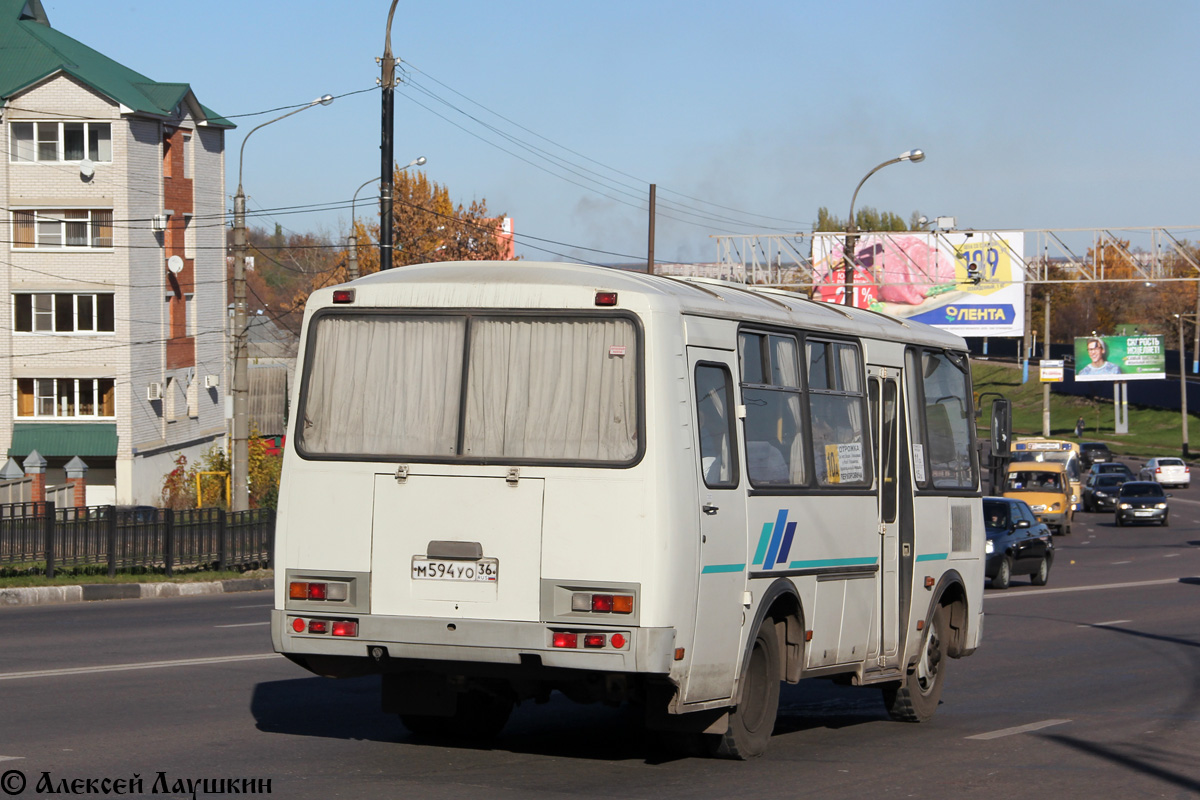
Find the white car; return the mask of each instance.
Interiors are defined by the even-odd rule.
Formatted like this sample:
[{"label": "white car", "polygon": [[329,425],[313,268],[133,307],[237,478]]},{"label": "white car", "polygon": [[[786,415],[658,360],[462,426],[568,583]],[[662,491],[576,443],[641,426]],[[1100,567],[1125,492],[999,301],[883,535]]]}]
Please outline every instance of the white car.
[{"label": "white car", "polygon": [[1171,485],[1179,487],[1187,487],[1190,482],[1190,469],[1181,458],[1171,457],[1156,457],[1148,460],[1139,473],[1139,480],[1155,481],[1164,486]]}]

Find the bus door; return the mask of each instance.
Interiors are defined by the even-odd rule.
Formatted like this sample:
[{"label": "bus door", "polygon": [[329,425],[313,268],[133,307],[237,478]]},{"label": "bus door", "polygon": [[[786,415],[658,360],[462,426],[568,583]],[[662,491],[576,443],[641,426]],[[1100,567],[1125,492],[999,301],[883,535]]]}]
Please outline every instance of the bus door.
[{"label": "bus door", "polygon": [[900,432],[902,427],[899,378],[900,370],[890,368],[868,367],[868,388],[873,446],[875,450],[874,466],[877,491],[877,516],[879,536],[878,611],[881,623],[879,640],[872,643],[870,655],[876,658],[880,666],[899,665],[899,631],[901,606],[899,592],[900,521],[899,517],[901,482],[899,478]]},{"label": "bus door", "polygon": [[700,542],[699,576],[694,635],[687,682],[684,688],[684,703],[729,698],[740,659],[740,642],[747,563],[746,500],[738,458],[735,384],[736,364],[733,352],[687,347],[692,382],[694,438],[693,471],[696,477]]}]

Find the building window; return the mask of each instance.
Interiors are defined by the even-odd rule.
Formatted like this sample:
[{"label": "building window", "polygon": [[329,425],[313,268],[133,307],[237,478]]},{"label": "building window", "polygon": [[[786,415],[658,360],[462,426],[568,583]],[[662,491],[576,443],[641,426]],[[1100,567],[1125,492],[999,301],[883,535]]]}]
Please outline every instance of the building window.
[{"label": "building window", "polygon": [[110,293],[89,294],[51,293],[15,293],[13,297],[14,309],[14,331],[22,333],[114,333],[114,295]]},{"label": "building window", "polygon": [[183,214],[184,238],[184,258],[191,259],[195,259],[196,239],[196,231],[193,225],[193,218],[191,214]]},{"label": "building window", "polygon": [[13,211],[14,249],[107,249],[113,247],[113,213],[111,209],[73,209],[59,210],[40,209]]},{"label": "building window", "polygon": [[16,416],[23,418],[61,419],[88,418],[115,418],[114,379],[70,378],[19,378],[14,380],[16,387]]},{"label": "building window", "polygon": [[94,162],[112,162],[111,123],[87,122],[12,122],[10,128],[10,162],[40,162],[81,161],[87,158]]},{"label": "building window", "polygon": [[190,179],[193,177],[193,168],[192,159],[193,155],[192,138],[192,134],[184,132],[182,136],[183,146],[183,178]]}]

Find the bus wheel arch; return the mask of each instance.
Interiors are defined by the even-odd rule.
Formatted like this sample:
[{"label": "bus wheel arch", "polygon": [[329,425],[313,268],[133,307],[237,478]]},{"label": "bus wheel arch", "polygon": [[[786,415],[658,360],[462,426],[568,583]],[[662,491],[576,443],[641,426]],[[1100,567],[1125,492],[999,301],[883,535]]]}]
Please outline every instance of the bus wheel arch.
[{"label": "bus wheel arch", "polygon": [[949,570],[942,577],[934,593],[937,601],[930,606],[925,625],[932,625],[934,613],[940,608],[945,610],[947,629],[947,655],[953,658],[959,658],[968,654],[967,642],[968,638],[969,602],[964,580],[956,570]]},{"label": "bus wheel arch", "polygon": [[[800,679],[803,671],[805,634],[803,606],[794,585],[789,579],[781,578],[773,582],[764,592],[755,615],[753,625],[748,629],[753,632],[748,638],[741,659],[743,668],[750,658],[756,632],[766,624],[774,625],[779,637],[781,663],[780,673],[784,681],[795,685]],[[742,693],[740,684],[738,694]]]}]

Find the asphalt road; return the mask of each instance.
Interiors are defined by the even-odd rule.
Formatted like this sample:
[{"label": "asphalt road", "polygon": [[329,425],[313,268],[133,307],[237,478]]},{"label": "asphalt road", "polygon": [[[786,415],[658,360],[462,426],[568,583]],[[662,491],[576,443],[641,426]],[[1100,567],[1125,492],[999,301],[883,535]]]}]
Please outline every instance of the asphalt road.
[{"label": "asphalt road", "polygon": [[[63,780],[95,781],[140,779],[146,795],[190,796],[181,780],[270,779],[271,794],[288,798],[737,797],[1041,797],[1195,797],[1200,790],[1200,487],[1173,492],[1170,528],[1116,528],[1108,515],[1079,514],[1072,535],[1061,538],[1048,587],[1033,587],[1019,576],[1009,590],[986,592],[985,645],[975,656],[949,663],[948,683],[936,718],[924,725],[889,722],[877,690],[840,687],[818,680],[784,688],[780,718],[768,755],[745,763],[655,755],[622,709],[576,706],[556,696],[548,705],[521,705],[501,738],[489,749],[421,743],[378,708],[378,679],[332,681],[316,678],[269,652],[268,593],[0,609],[0,799],[24,776],[24,797],[65,796]],[[59,795],[35,790],[47,772]]]}]

